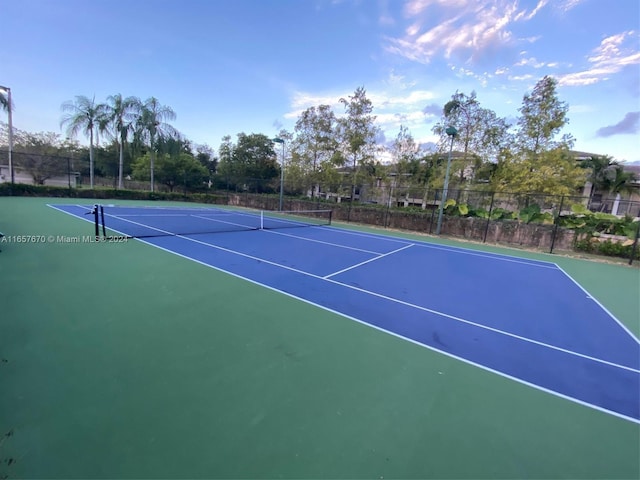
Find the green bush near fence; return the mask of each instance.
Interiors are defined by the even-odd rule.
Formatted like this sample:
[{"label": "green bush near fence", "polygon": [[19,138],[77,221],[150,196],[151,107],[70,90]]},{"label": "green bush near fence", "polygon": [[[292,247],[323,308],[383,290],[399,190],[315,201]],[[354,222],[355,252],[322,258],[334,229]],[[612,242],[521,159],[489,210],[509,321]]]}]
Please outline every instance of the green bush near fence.
[{"label": "green bush near fence", "polygon": [[226,195],[194,193],[185,195],[177,192],[153,192],[137,190],[124,190],[100,188],[92,189],[72,189],[61,187],[48,186],[25,184],[16,184],[2,183],[0,186],[0,196],[37,196],[67,198],[104,199],[148,200],[155,201],[159,200],[172,201],[190,201],[194,202],[215,204],[226,203]]}]

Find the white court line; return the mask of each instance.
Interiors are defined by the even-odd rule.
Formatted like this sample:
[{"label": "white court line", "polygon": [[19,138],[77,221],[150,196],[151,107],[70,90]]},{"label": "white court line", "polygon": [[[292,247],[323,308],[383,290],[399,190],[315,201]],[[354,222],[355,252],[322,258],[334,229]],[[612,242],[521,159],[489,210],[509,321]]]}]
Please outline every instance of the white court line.
[{"label": "white court line", "polygon": [[[193,216],[190,214],[174,214],[176,213],[167,214],[120,214],[120,213],[116,215],[112,214],[108,214],[108,215],[115,217],[184,217]],[[107,214],[106,212],[105,215],[107,215]]]},{"label": "white court line", "polygon": [[[490,254],[486,255],[475,253],[475,251],[469,251],[455,247],[452,248],[436,246],[420,242],[410,244],[418,247],[431,248],[451,252],[483,257],[517,263],[546,268],[552,268],[547,266],[523,261],[518,261],[514,259],[504,258]],[[545,262],[559,270],[583,291],[591,299],[629,335],[635,342],[640,344],[640,340],[617,318],[574,279],[569,274],[556,264],[552,264],[549,262]],[[361,232],[353,232],[346,230],[338,229],[343,233],[383,240],[387,239],[380,235]],[[212,221],[218,221],[222,223],[228,223],[232,225],[250,228],[245,225],[221,221],[193,215],[195,217],[201,218]],[[135,222],[130,222],[149,228],[174,235],[174,233],[166,231]],[[324,277],[317,277],[327,279],[343,271],[336,272]],[[389,239],[395,243],[406,243],[398,239]],[[289,235],[293,237],[309,241],[317,241],[310,239]],[[90,210],[90,208],[82,205],[75,205],[83,209]],[[67,213],[54,206],[47,204],[48,206]],[[282,235],[288,235],[279,232],[269,231],[269,233],[278,233]],[[285,268],[289,268],[278,264],[274,264]],[[376,252],[369,252],[378,255],[380,254]],[[162,208],[160,207],[148,207],[151,208]],[[120,219],[124,221],[130,221],[125,219]],[[307,273],[305,272],[299,271],[299,273]],[[331,231],[337,230],[332,228]],[[84,219],[92,223],[90,220]],[[397,251],[404,250],[402,248]],[[361,251],[367,252],[365,249]],[[117,218],[114,215],[109,215]]]},{"label": "white court line", "polygon": [[[188,207],[173,205],[174,206],[168,205],[164,206],[158,205],[146,205],[142,206],[128,205],[106,204],[100,204],[104,206],[115,209],[126,209],[143,210],[147,209],[152,210],[172,210],[189,211],[204,212],[208,211],[212,212],[223,211],[230,211],[226,209],[207,207]],[[85,208],[87,207],[84,205],[76,205]]]},{"label": "white court line", "polygon": [[[548,265],[519,260],[515,257],[502,256],[502,254],[483,254],[476,251],[459,247],[451,247],[435,245],[424,242],[416,242],[414,246],[450,252],[482,257],[509,262],[524,264],[537,267],[555,269],[561,272],[575,284],[624,330],[634,341],[640,344],[640,339],[627,327],[601,303],[556,263],[550,262],[540,261]],[[378,234],[371,234],[364,232],[354,232],[334,227],[332,231],[338,230],[343,233],[384,240],[385,236]],[[401,240],[395,238],[391,241],[397,242]]]},{"label": "white court line", "polygon": [[333,276],[337,275],[356,268],[371,262],[376,261],[387,256],[391,255],[414,246],[413,244],[410,244],[395,250],[378,256],[359,263],[322,277],[322,278],[326,280]]},{"label": "white court line", "polygon": [[[192,217],[201,219],[213,222],[221,223],[236,226],[241,227],[247,230],[255,230],[259,229],[259,226],[249,225],[232,222],[216,219],[218,218],[210,218],[197,215],[191,215]],[[259,221],[259,217],[255,219]],[[205,233],[207,232],[202,232]],[[213,233],[215,232],[210,232]]]},{"label": "white court line", "polygon": [[344,245],[335,243],[318,240],[296,235],[288,234],[280,231],[274,230],[264,230],[266,233],[280,235],[314,243],[323,244],[340,248],[362,252],[377,255],[382,255],[382,253]]},{"label": "white court line", "polygon": [[[484,253],[469,249],[465,249],[461,247],[450,247],[443,245],[437,245],[431,244],[425,241],[416,241],[414,246],[432,249],[439,250],[466,255],[482,257],[502,261],[524,264],[537,267],[554,269],[558,267],[555,263],[543,261],[529,261],[507,256],[502,254]],[[364,232],[359,232],[343,229],[339,227],[319,227],[329,229],[335,232],[336,230],[349,235],[362,236],[368,238],[374,238],[380,240],[386,240],[399,243],[406,243],[407,239],[403,242],[400,238],[392,238],[388,239],[382,235],[378,234],[371,234]]]},{"label": "white court line", "polygon": [[610,317],[636,342],[640,344],[640,340],[619,320],[602,304],[574,279],[563,269],[558,265],[558,269],[568,278],[593,301]]},{"label": "white court line", "polygon": [[328,278],[326,278],[301,270],[258,257],[199,240],[180,235],[175,236],[196,243],[233,254],[268,264],[314,278],[329,282],[357,291],[389,301],[447,318],[452,320],[513,338],[547,348],[589,360],[636,373],[640,373],[640,370],[593,357],[532,339],[481,324],[442,312],[417,305],[384,295],[357,287]]},{"label": "white court line", "polygon": [[[414,244],[418,247],[428,248],[450,252],[482,257],[498,260],[529,265],[538,267],[556,269],[560,271],[574,283],[625,331],[635,342],[640,343],[640,339],[601,303],[555,262],[539,261],[548,265],[520,260],[515,257],[511,257],[501,254],[497,254],[489,253],[485,254],[469,249],[462,247],[450,247],[431,244],[425,241],[419,241]],[[381,234],[352,231],[336,227],[331,227],[332,231],[338,230],[342,233],[381,240],[386,240],[385,236]],[[390,241],[397,242],[402,240],[398,238],[393,237]]]},{"label": "white court line", "polygon": [[[538,390],[589,408],[635,423],[640,425],[640,420],[587,402],[535,384],[453,354],[432,346],[427,345],[389,330],[371,324],[359,319],[327,307],[251,279],[218,267],[209,264],[194,258],[155,244],[143,239],[135,239],[140,242],[201,265],[224,273],[278,293],[314,306],[369,327],[438,353],[511,380]],[[214,248],[219,248],[241,256],[246,256],[262,261],[263,260],[206,243],[204,244]],[[80,218],[74,214],[50,205],[49,206],[75,218]],[[198,243],[205,243],[186,237],[179,237]],[[274,264],[283,268],[289,268],[281,265]],[[299,272],[307,275],[314,276],[305,272]],[[332,280],[326,280],[335,283],[339,283]],[[114,229],[117,233],[125,234]]]},{"label": "white court line", "polygon": [[[333,283],[338,285],[389,301],[420,310],[450,319],[482,329],[541,346],[547,348],[583,358],[595,362],[638,373],[640,373],[640,370],[611,362],[535,340],[475,322],[442,312],[417,305],[394,298],[337,281],[327,277],[323,277],[301,270],[274,262],[258,257],[233,250],[213,244],[181,235],[177,235],[155,227],[149,227],[146,225],[126,219],[119,219],[123,221],[147,227],[160,232],[167,233],[183,239],[247,258],[265,263],[318,279]],[[410,244],[390,253],[394,253],[414,245]],[[381,258],[377,257],[361,263],[365,263]]]}]

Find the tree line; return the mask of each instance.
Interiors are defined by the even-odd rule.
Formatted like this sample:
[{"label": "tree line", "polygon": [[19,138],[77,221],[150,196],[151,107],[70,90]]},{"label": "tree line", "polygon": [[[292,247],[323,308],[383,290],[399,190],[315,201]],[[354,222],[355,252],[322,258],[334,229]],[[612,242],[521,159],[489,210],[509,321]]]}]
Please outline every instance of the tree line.
[{"label": "tree line", "polygon": [[[172,189],[180,185],[201,189],[205,185],[258,191],[274,189],[283,167],[288,193],[315,197],[323,190],[343,188],[352,198],[358,185],[382,180],[399,188],[443,188],[447,149],[454,149],[450,187],[515,192],[532,192],[556,195],[574,195],[589,179],[594,187],[614,192],[627,188],[634,177],[609,156],[596,156],[578,163],[571,150],[575,139],[563,131],[568,124],[568,104],[558,99],[556,79],[545,75],[523,99],[514,124],[481,105],[476,93],[455,92],[443,107],[441,116],[432,129],[439,139],[436,149],[428,150],[417,144],[407,127],[401,126],[395,139],[386,145],[373,113],[374,107],[364,87],[357,88],[352,95],[338,100],[345,112],[337,115],[330,105],[311,106],[301,113],[292,132],[284,130],[278,132],[284,155],[269,136],[261,133],[237,133],[235,143],[230,135],[224,136],[217,152],[207,145],[195,145],[169,123],[177,118],[175,112],[152,96],[143,102],[138,97],[109,96],[104,104],[82,95],[62,104],[61,124],[69,138],[63,140],[58,134],[32,134],[16,131],[15,151],[34,152],[53,146],[58,154],[83,154],[81,146],[70,140],[81,133],[90,141],[88,150],[90,186],[94,185],[96,157],[100,174],[117,178],[116,188],[122,188],[124,175],[149,182],[152,191],[157,180]],[[453,138],[446,133],[448,127],[455,127],[457,133]],[[108,140],[98,147],[100,137]],[[384,156],[392,161],[382,162]]]}]

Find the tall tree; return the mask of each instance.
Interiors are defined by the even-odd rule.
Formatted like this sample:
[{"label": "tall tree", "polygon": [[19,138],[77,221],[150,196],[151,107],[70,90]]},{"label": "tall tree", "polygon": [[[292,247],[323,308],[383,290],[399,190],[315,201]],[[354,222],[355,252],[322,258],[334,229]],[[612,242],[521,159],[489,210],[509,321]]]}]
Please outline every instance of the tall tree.
[{"label": "tall tree", "polygon": [[248,187],[257,192],[269,190],[271,181],[279,176],[280,172],[272,140],[264,134],[251,134],[239,133],[237,143],[233,144],[228,136],[224,137],[220,149],[220,162],[218,170],[220,176],[231,186],[238,188]]},{"label": "tall tree", "polygon": [[40,185],[44,184],[46,180],[59,175],[68,174],[65,144],[60,137],[60,135],[52,132],[44,132],[32,133],[15,129],[15,136],[14,151],[16,162],[22,170],[28,173],[32,178],[34,183]]},{"label": "tall tree", "polygon": [[568,149],[557,148],[546,152],[538,157],[519,157],[508,151],[504,152],[498,163],[496,168],[491,177],[491,187],[495,191],[518,193],[539,193],[558,196],[565,195],[574,195],[579,188],[584,185],[586,174],[584,169],[580,167]]},{"label": "tall tree", "polygon": [[397,188],[401,188],[405,186],[405,180],[408,179],[410,184],[415,184],[419,183],[419,175],[417,175],[420,168],[420,163],[419,159],[420,149],[409,130],[406,126],[401,125],[400,130],[391,147],[391,153],[393,160],[393,169],[392,173],[395,179],[393,185]]},{"label": "tall tree", "polygon": [[214,149],[206,144],[201,145],[195,145],[195,157],[200,163],[203,166],[207,169],[209,180],[213,177],[216,173],[218,162],[218,158],[216,158]]},{"label": "tall tree", "polygon": [[168,106],[164,106],[154,97],[150,97],[143,104],[137,104],[136,135],[145,143],[149,150],[150,158],[150,188],[153,193],[154,189],[154,167],[156,154],[158,150],[158,143],[161,138],[178,136],[177,130],[166,122],[175,120],[176,116],[175,112]]},{"label": "tall tree", "polygon": [[394,141],[391,148],[391,152],[393,159],[396,164],[403,163],[410,163],[418,157],[419,153],[419,147],[416,143],[411,133],[406,126],[401,125],[399,132]]},{"label": "tall tree", "polygon": [[315,197],[319,189],[319,178],[320,166],[326,162],[331,162],[337,149],[336,132],[336,118],[329,105],[321,105],[308,108],[302,112],[295,125],[295,158],[300,162],[296,162],[303,174],[307,174],[310,178],[312,183],[311,196]]},{"label": "tall tree", "polygon": [[220,178],[228,188],[232,182],[232,178],[235,178],[235,166],[233,162],[233,152],[234,146],[230,135],[225,135],[222,139],[222,141],[218,150],[219,158],[219,162],[217,170],[218,178]]},{"label": "tall tree", "polygon": [[139,99],[132,97],[123,98],[121,94],[107,96],[107,102],[104,107],[103,116],[101,126],[110,136],[116,140],[118,147],[118,188],[123,189],[124,151],[129,134],[134,129],[136,106],[140,103]]},{"label": "tall tree", "polygon": [[552,150],[556,148],[571,148],[574,139],[569,135],[563,135],[558,142],[554,139],[569,122],[567,115],[569,108],[568,104],[559,100],[556,90],[557,82],[553,77],[544,76],[535,86],[532,92],[524,95],[522,105],[519,111],[521,115],[518,120],[516,138],[518,146],[522,154],[536,158],[543,152]]},{"label": "tall tree", "polygon": [[247,185],[253,185],[254,191],[259,192],[271,189],[268,186],[271,180],[279,177],[281,167],[278,166],[276,153],[274,149],[272,140],[263,134],[248,134],[240,133],[233,152],[233,160]]},{"label": "tall tree", "polygon": [[557,141],[557,136],[568,123],[567,113],[569,108],[567,104],[559,100],[556,91],[557,80],[546,75],[536,85],[531,93],[524,95],[517,126],[514,149],[510,152],[504,152],[491,179],[492,186],[497,190],[519,192],[538,192],[556,195],[564,195],[573,194],[585,183],[586,173],[569,150],[574,142],[570,134],[565,134]]},{"label": "tall tree", "polygon": [[[167,186],[172,193],[178,187],[184,188],[186,194],[187,189],[198,188],[202,188],[207,178],[208,174],[206,168],[191,155],[184,152],[175,154],[161,153],[157,155],[156,162],[156,179],[161,183]],[[149,178],[151,157],[149,152],[138,159],[133,163],[133,174],[134,178],[142,180]]]},{"label": "tall tree", "polygon": [[367,98],[365,87],[358,87],[353,94],[347,98],[339,99],[345,108],[346,115],[339,120],[340,137],[346,156],[351,158],[353,167],[352,200],[355,196],[356,184],[360,167],[367,161],[372,161],[376,146],[376,136],[379,130],[374,124],[376,117],[372,115],[373,107],[371,100]]},{"label": "tall tree", "polygon": [[94,138],[97,139],[100,121],[104,113],[104,106],[95,102],[95,98],[90,99],[85,96],[76,96],[74,101],[68,101],[63,103],[61,108],[64,113],[61,122],[61,126],[66,126],[68,135],[74,137],[81,131],[90,138],[90,187],[94,188]]},{"label": "tall tree", "polygon": [[445,104],[442,118],[433,128],[433,132],[440,137],[439,144],[441,150],[449,149],[450,139],[446,132],[446,127],[453,126],[459,131],[454,140],[454,148],[462,153],[462,157],[456,164],[460,181],[464,181],[464,175],[473,159],[472,171],[473,176],[483,163],[495,161],[501,149],[505,148],[510,142],[509,126],[505,119],[498,117],[492,110],[481,107],[474,90],[469,95],[459,92],[453,94],[450,101]]}]

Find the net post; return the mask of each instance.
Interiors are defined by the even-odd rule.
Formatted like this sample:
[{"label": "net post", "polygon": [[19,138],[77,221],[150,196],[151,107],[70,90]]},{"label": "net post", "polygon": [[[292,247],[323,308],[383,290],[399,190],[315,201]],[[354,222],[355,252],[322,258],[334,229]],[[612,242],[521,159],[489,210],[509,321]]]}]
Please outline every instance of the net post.
[{"label": "net post", "polygon": [[94,216],[95,236],[96,240],[98,240],[100,235],[99,222],[99,205],[94,203],[94,207],[93,212]]},{"label": "net post", "polygon": [[332,209],[330,210],[329,211],[329,217],[328,224],[331,225],[332,225],[332,219],[333,213],[333,209]]},{"label": "net post", "polygon": [[261,210],[260,213],[260,230],[264,230],[264,210]]},{"label": "net post", "polygon": [[105,218],[104,209],[103,205],[100,205],[101,223],[102,227],[103,237],[105,238],[107,237],[106,233]]}]

